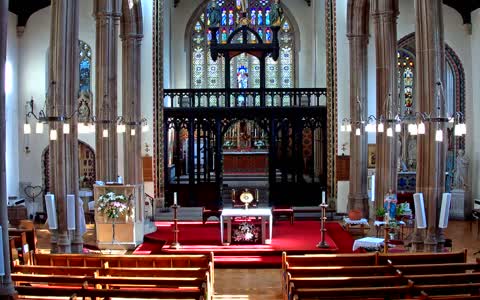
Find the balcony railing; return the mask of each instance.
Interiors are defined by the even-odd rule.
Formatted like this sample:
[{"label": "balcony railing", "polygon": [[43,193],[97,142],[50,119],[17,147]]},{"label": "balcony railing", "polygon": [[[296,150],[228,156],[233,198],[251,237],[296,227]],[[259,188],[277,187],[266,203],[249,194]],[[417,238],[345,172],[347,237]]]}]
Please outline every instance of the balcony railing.
[{"label": "balcony railing", "polygon": [[326,105],[327,92],[326,88],[308,88],[268,89],[255,89],[168,89],[164,90],[164,106],[170,108],[205,108],[214,107],[223,108],[228,107],[232,108],[245,107],[317,107]]}]

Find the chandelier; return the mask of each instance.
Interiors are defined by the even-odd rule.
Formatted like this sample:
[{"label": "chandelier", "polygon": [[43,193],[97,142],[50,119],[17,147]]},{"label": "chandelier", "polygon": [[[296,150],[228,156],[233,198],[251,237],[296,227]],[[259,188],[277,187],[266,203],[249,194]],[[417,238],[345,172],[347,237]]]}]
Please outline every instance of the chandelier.
[{"label": "chandelier", "polygon": [[[357,98],[360,115],[360,121],[353,121],[348,118],[344,118],[340,127],[341,132],[351,132],[355,129],[355,135],[360,136],[363,131],[367,133],[373,133],[377,132],[382,133],[386,132],[387,137],[393,137],[393,132],[402,133],[402,128],[406,127],[409,134],[413,136],[425,134],[426,130],[425,123],[437,124],[435,139],[438,142],[443,142],[443,131],[439,124],[444,123],[450,124],[450,126],[454,126],[454,136],[462,136],[466,134],[466,127],[464,114],[460,112],[454,112],[452,115],[442,114],[439,106],[435,112],[420,112],[412,111],[409,106],[403,114],[399,112],[394,115],[391,111],[387,113],[387,116],[381,115],[377,118],[371,114],[366,120],[363,120],[363,111],[361,103]],[[439,80],[436,84],[437,96],[445,100],[442,84]],[[386,104],[392,102],[386,101]],[[389,98],[392,96],[389,93]]]},{"label": "chandelier", "polygon": [[[34,112],[34,100],[32,96],[31,100],[27,101],[26,108],[27,111],[23,128],[24,135],[28,135],[32,133],[32,129],[28,119],[32,117],[37,120],[35,127],[35,134],[43,134],[44,130],[44,125],[55,122],[63,123],[62,128],[63,134],[70,134],[70,124],[67,122],[75,115],[77,115],[79,119],[77,127],[79,134],[95,133],[95,124],[107,124],[116,123],[116,131],[118,134],[127,132],[127,126],[130,126],[130,135],[132,136],[136,135],[136,127],[141,125],[141,132],[149,132],[149,126],[146,118],[136,121],[128,121],[124,116],[119,116],[114,120],[100,120],[96,117],[91,115],[91,110],[88,102],[83,98],[79,100],[78,106],[75,111],[73,111],[71,115],[49,116],[45,113],[44,109],[42,109],[37,113]],[[49,134],[51,140],[57,140],[58,135],[57,130],[52,128]],[[108,138],[108,128],[104,128],[101,135],[105,138]]]}]

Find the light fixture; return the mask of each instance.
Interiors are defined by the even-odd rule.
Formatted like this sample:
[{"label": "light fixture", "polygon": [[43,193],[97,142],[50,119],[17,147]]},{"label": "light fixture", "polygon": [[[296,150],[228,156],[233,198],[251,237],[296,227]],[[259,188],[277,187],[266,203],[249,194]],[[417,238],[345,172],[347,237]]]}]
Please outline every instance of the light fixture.
[{"label": "light fixture", "polygon": [[356,136],[360,136],[361,135],[361,131],[360,128],[356,128],[355,132]]},{"label": "light fixture", "polygon": [[70,125],[68,123],[64,123],[63,126],[63,133],[66,134],[70,134]]},{"label": "light fixture", "polygon": [[130,131],[130,135],[133,136],[135,136],[136,132],[135,128],[132,128]]},{"label": "light fixture", "polygon": [[[350,132],[353,125],[354,126],[361,126],[361,124],[365,124],[365,132],[376,132],[383,133],[385,130],[385,126],[392,129],[391,131],[387,129],[387,136],[393,137],[393,124],[396,133],[401,133],[402,128],[406,128],[409,134],[413,136],[426,134],[426,123],[434,124],[435,123],[446,123],[454,127],[454,136],[461,136],[465,135],[467,130],[464,119],[464,114],[460,112],[455,112],[453,115],[449,116],[442,112],[439,106],[436,111],[428,113],[426,112],[415,112],[410,110],[408,106],[406,112],[402,114],[400,112],[395,115],[391,111],[387,111],[386,116],[382,115],[376,117],[372,115],[368,117],[367,121],[354,121],[346,118],[342,120],[341,132]],[[445,103],[445,99],[442,84],[439,80],[436,84],[437,94],[439,101],[443,100]],[[361,102],[357,99],[359,114],[361,118],[363,115]],[[388,100],[384,102],[386,106],[393,101]],[[387,96],[390,98],[391,94]],[[443,133],[442,135],[442,142],[443,140]],[[405,127],[401,126],[405,124]]]},{"label": "light fixture", "polygon": [[36,133],[38,134],[42,134],[43,132],[44,127],[42,122],[37,122],[36,125]]},{"label": "light fixture", "polygon": [[104,138],[108,138],[108,129],[103,129],[103,134],[102,134]]},{"label": "light fixture", "polygon": [[435,140],[438,142],[443,142],[443,131],[441,129],[437,129],[436,131]]},{"label": "light fixture", "polygon": [[31,127],[29,123],[28,122],[24,124],[24,134],[31,134]]},{"label": "light fixture", "polygon": [[396,123],[395,126],[395,132],[397,133],[401,133],[401,131],[402,127],[400,123]]},{"label": "light fixture", "polygon": [[391,127],[387,128],[387,132],[386,133],[388,137],[393,137],[393,129],[394,128]]},{"label": "light fixture", "polygon": [[50,140],[54,141],[57,140],[57,130],[55,129],[51,129],[50,132]]},{"label": "light fixture", "polygon": [[[34,111],[34,100],[32,96],[31,100],[27,101],[26,108],[26,116],[23,130],[26,135],[32,133],[32,129],[28,120],[31,116],[37,120],[35,131],[38,134],[42,134],[44,129],[44,124],[50,124],[54,122],[62,123],[63,130],[63,134],[70,134],[71,130],[70,125],[68,122],[74,115],[78,116],[77,132],[80,134],[84,134],[95,133],[96,128],[96,124],[117,124],[116,129],[118,133],[126,133],[126,126],[141,126],[141,132],[148,132],[149,128],[146,117],[140,120],[125,122],[123,116],[119,116],[114,120],[99,120],[94,116],[91,115],[91,110],[86,99],[80,99],[78,106],[70,115],[47,116],[42,108],[37,115]],[[102,136],[105,136],[105,131],[102,131]],[[134,133],[131,132],[131,136],[136,134]]]},{"label": "light fixture", "polygon": [[422,120],[418,125],[417,128],[417,132],[420,136],[421,135],[425,134],[426,130],[425,125]]}]

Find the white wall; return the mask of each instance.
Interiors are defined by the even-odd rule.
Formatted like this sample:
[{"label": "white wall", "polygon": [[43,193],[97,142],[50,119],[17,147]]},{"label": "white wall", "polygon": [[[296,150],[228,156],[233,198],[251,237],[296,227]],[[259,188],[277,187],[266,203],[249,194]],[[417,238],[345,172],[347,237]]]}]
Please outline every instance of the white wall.
[{"label": "white wall", "polygon": [[6,112],[6,172],[8,175],[6,179],[7,187],[7,196],[15,196],[19,194],[19,156],[18,149],[19,139],[18,124],[18,83],[18,43],[16,31],[16,26],[17,20],[16,15],[9,13],[8,18],[7,47],[7,52],[5,72]]},{"label": "white wall", "polygon": [[[478,84],[480,81],[480,56],[477,54],[480,53],[480,9],[476,9],[472,14],[472,24],[471,47],[471,56],[472,58],[471,65],[476,67],[472,69],[472,77],[470,82],[476,82],[472,86],[472,100],[472,104],[469,110],[472,116],[468,125],[467,133],[471,138],[469,153],[470,153],[470,166],[472,182],[472,195],[474,199],[480,199],[480,118],[477,117],[480,115],[480,105],[478,105],[480,97],[480,85]],[[475,100],[475,106],[473,104]]]}]

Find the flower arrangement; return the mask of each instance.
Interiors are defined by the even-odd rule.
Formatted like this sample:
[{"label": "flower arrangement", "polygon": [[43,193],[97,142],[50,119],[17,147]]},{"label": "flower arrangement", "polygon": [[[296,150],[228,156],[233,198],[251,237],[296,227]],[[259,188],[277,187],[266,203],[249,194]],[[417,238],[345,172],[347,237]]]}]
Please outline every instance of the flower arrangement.
[{"label": "flower arrangement", "polygon": [[241,242],[256,243],[259,241],[260,235],[260,231],[258,227],[253,224],[246,222],[244,222],[238,225],[238,229],[235,229],[233,233],[233,240],[236,242]]},{"label": "flower arrangement", "polygon": [[122,194],[118,195],[113,192],[109,192],[100,196],[96,203],[97,210],[105,216],[112,219],[116,219],[125,214],[128,210],[128,200],[126,196]]}]

